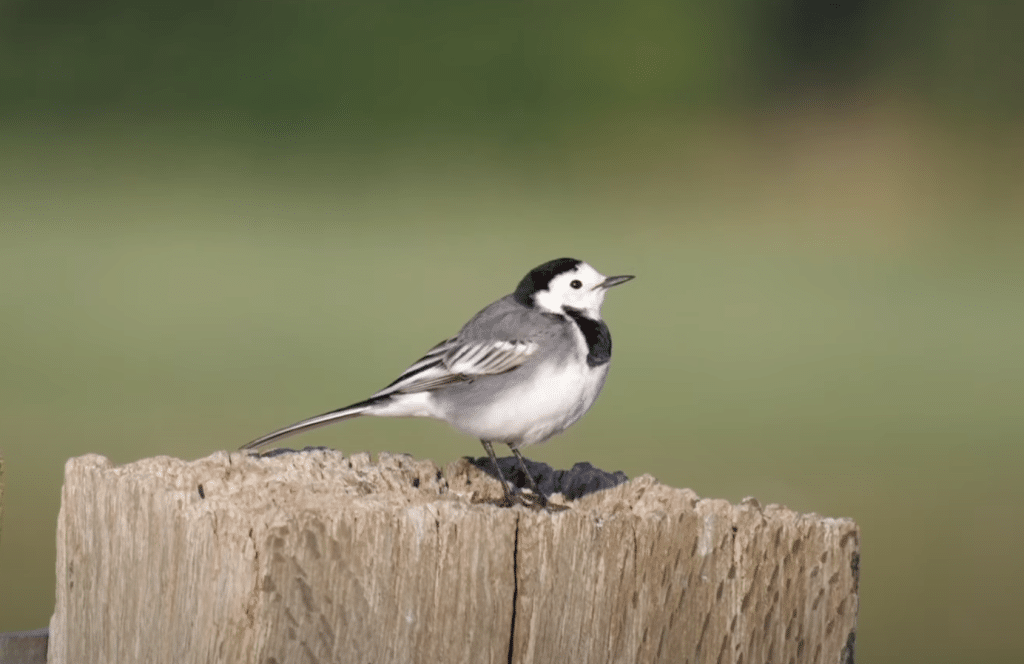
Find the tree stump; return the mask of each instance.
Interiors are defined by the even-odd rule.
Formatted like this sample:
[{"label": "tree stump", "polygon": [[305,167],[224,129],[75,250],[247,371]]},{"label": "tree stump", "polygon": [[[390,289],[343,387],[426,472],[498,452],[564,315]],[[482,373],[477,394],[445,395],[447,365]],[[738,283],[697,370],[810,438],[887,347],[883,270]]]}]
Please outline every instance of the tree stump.
[{"label": "tree stump", "polygon": [[56,606],[50,629],[50,663],[210,662],[732,662],[852,662],[858,602],[859,530],[853,521],[797,514],[783,507],[700,499],[690,490],[665,487],[648,475],[572,502],[568,510],[553,512],[499,507],[487,502],[502,495],[499,484],[462,459],[441,470],[431,462],[383,453],[375,463],[366,455],[319,450],[265,457],[222,453],[191,462],[161,456],[118,467],[93,454],[68,461],[58,526]]}]

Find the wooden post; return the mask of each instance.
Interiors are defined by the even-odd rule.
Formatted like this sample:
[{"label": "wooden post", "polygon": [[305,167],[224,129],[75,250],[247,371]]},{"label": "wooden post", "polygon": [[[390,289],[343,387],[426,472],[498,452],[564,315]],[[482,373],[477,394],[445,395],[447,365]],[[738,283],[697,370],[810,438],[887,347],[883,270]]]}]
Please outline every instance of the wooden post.
[{"label": "wooden post", "polygon": [[375,464],[367,455],[320,450],[261,458],[223,452],[192,463],[162,456],[119,467],[96,455],[68,461],[57,535],[57,591],[49,648],[51,663],[160,662],[702,662],[852,662],[858,600],[859,531],[853,521],[797,514],[782,507],[699,499],[692,491],[665,487],[648,475],[573,502],[570,509],[553,513],[474,502],[500,496],[499,484],[462,459],[442,471],[431,462],[382,453]]},{"label": "wooden post", "polygon": [[37,630],[0,633],[0,664],[45,664],[47,657],[48,630],[44,629]]}]

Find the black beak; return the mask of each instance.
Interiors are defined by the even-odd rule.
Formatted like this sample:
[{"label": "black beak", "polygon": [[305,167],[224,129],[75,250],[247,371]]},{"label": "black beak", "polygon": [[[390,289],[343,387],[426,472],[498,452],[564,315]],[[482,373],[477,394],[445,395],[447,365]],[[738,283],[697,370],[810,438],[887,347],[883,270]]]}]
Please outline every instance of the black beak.
[{"label": "black beak", "polygon": [[619,276],[614,276],[608,277],[596,287],[607,289],[626,282],[634,278],[634,275],[621,275]]}]

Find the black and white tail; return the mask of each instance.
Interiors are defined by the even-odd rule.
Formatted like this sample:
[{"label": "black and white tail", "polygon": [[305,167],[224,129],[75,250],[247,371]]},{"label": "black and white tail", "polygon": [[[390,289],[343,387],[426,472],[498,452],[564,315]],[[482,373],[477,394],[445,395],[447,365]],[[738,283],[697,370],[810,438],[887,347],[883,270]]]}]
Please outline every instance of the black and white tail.
[{"label": "black and white tail", "polygon": [[336,410],[302,420],[293,424],[260,437],[244,445],[241,449],[256,449],[283,438],[302,432],[344,420],[354,418],[367,413],[374,406],[390,400],[388,396],[382,397],[373,397],[367,400]]},{"label": "black and white tail", "polygon": [[424,414],[420,400],[402,401],[402,395],[428,391],[456,382],[466,380],[465,376],[451,371],[443,362],[443,357],[455,345],[455,339],[448,339],[436,345],[423,357],[406,370],[398,379],[366,400],[316,416],[305,419],[256,439],[244,445],[241,449],[256,449],[285,437],[344,420],[367,414],[387,416],[411,416]]}]

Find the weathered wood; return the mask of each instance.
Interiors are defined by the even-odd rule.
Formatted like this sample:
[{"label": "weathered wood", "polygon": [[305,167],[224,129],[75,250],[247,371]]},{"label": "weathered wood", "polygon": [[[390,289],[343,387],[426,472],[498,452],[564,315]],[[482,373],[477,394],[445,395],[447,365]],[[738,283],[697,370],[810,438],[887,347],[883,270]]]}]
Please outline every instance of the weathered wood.
[{"label": "weathered wood", "polygon": [[0,664],[44,664],[47,660],[47,644],[48,630],[44,628],[35,630],[4,633],[0,633]]},{"label": "weathered wood", "polygon": [[500,496],[499,484],[462,460],[441,472],[433,463],[383,453],[375,464],[364,453],[347,458],[330,450],[261,458],[222,453],[191,463],[161,456],[117,468],[97,455],[68,461],[58,527],[57,596],[51,627],[50,662],[437,662],[850,662],[856,622],[859,533],[853,521],[800,515],[780,507],[700,499],[690,490],[667,488],[648,476],[574,502],[569,510],[555,513],[500,508],[473,500]]}]

